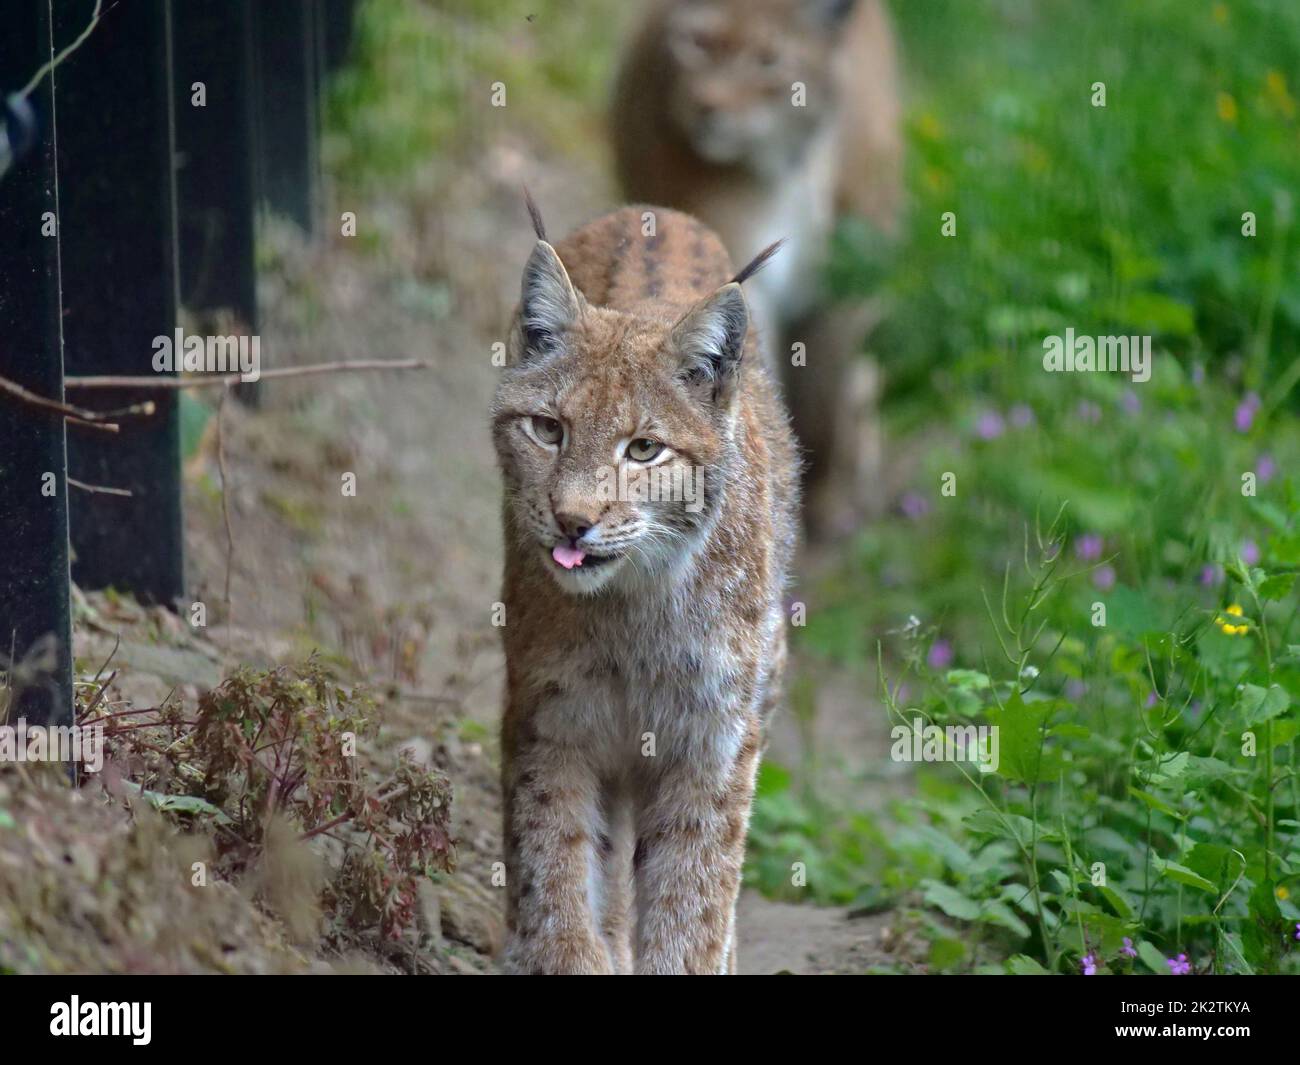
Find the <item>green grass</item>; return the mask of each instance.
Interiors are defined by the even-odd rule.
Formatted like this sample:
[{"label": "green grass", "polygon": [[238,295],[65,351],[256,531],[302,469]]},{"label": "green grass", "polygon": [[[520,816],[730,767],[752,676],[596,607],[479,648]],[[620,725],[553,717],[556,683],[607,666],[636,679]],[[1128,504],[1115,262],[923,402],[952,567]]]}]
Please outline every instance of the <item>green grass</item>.
[{"label": "green grass", "polygon": [[[455,164],[507,132],[516,137],[532,137],[573,152],[598,153],[603,142],[604,104],[617,33],[627,6],[612,0],[586,0],[581,4],[539,4],[531,0],[365,0],[358,8],[353,60],[331,83],[327,107],[326,155],[329,166],[345,190],[369,193],[384,189],[399,194],[438,161]],[[505,86],[505,107],[492,106],[494,85]]]},{"label": "green grass", "polygon": [[[1002,762],[994,774],[945,763],[920,767],[917,799],[893,804],[890,828],[768,783],[758,802],[751,880],[783,892],[789,855],[816,845],[824,880],[803,894],[826,902],[884,893],[941,912],[1024,970],[1167,971],[1181,953],[1196,972],[1300,972],[1300,773],[1300,628],[1294,578],[1300,567],[1300,448],[1294,387],[1300,376],[1300,253],[1290,197],[1300,188],[1300,8],[1277,2],[926,3],[895,5],[912,79],[908,236],[886,258],[866,231],[847,223],[840,232],[831,278],[845,296],[886,291],[893,312],[873,344],[888,370],[890,438],[910,482],[896,513],[862,533],[839,580],[811,597],[804,650],[850,664],[883,650],[892,719],[999,726]],[[1043,338],[1069,329],[1092,336],[1150,334],[1155,352],[1152,378],[1043,372]],[[976,951],[943,951],[946,968],[974,967]],[[1105,83],[1106,107],[1093,107],[1094,82]],[[1243,212],[1255,213],[1256,236],[1243,235]],[[946,211],[956,214],[956,235],[941,232]]]}]

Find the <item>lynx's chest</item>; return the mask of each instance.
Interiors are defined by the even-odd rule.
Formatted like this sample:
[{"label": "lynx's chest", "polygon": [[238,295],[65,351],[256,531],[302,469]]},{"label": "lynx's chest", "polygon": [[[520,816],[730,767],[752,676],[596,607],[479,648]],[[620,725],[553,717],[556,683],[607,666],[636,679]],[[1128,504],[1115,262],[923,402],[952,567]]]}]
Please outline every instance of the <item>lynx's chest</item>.
[{"label": "lynx's chest", "polygon": [[549,735],[586,750],[611,774],[625,773],[653,758],[704,757],[731,749],[742,734],[741,722],[760,697],[760,658],[721,614],[684,619],[674,614],[671,625],[660,612],[631,610],[603,618],[594,610],[580,637],[571,642],[564,653],[551,658],[549,691],[555,696],[544,709],[541,724]]}]

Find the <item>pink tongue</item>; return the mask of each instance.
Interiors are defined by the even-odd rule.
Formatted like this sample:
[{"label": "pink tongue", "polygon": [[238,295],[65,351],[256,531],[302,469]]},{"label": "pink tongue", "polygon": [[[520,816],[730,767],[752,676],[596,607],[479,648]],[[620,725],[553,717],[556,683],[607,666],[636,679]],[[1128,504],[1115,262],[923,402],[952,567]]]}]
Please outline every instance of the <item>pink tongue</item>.
[{"label": "pink tongue", "polygon": [[571,569],[575,566],[580,565],[585,556],[585,551],[565,545],[555,545],[552,554],[555,561],[567,569]]}]

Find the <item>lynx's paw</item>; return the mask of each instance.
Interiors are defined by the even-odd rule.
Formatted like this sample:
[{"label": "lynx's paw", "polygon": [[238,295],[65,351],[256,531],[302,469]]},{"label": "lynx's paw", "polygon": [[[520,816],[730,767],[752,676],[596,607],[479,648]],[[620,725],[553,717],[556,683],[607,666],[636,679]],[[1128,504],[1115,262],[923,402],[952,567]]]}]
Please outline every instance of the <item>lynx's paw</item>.
[{"label": "lynx's paw", "polygon": [[615,970],[606,944],[597,934],[575,931],[544,936],[525,937],[516,934],[508,941],[504,959],[504,967],[507,973],[535,975],[573,975],[612,974]]}]

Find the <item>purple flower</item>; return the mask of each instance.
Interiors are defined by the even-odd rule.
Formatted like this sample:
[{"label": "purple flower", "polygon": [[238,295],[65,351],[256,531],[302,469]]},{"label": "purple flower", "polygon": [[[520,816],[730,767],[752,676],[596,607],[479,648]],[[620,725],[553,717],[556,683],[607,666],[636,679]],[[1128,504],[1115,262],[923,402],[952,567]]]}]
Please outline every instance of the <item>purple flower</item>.
[{"label": "purple flower", "polygon": [[944,639],[938,639],[930,647],[927,658],[928,665],[935,670],[945,670],[952,663],[954,655],[950,642]]},{"label": "purple flower", "polygon": [[1135,416],[1141,412],[1141,402],[1137,394],[1130,389],[1121,396],[1120,405],[1124,412],[1131,416]]},{"label": "purple flower", "polygon": [[1296,925],[1296,930],[1294,938],[1298,941],[1300,941],[1300,921]]},{"label": "purple flower", "polygon": [[975,433],[980,439],[987,440],[996,439],[1003,434],[1005,427],[1001,415],[994,411],[984,411],[977,421]]},{"label": "purple flower", "polygon": [[1077,678],[1072,678],[1065,684],[1065,693],[1067,698],[1074,702],[1078,702],[1084,698],[1087,692],[1087,686],[1085,682]]},{"label": "purple flower", "polygon": [[1217,563],[1208,563],[1203,566],[1200,577],[1200,583],[1206,587],[1211,587],[1220,583],[1223,579],[1223,569],[1221,565]]},{"label": "purple flower", "polygon": [[1277,467],[1275,461],[1269,454],[1261,454],[1256,461],[1256,471],[1257,478],[1260,482],[1265,483],[1270,482],[1276,473]]},{"label": "purple flower", "polygon": [[1251,429],[1254,417],[1261,405],[1260,398],[1257,393],[1250,392],[1238,405],[1234,413],[1234,426],[1239,433],[1246,433]]},{"label": "purple flower", "polygon": [[1126,957],[1131,958],[1137,957],[1137,952],[1133,945],[1132,941],[1130,937],[1123,937],[1123,945],[1120,952]]},{"label": "purple flower", "polygon": [[1159,698],[1156,692],[1153,689],[1148,695],[1145,701],[1145,708],[1149,709],[1156,706],[1159,702]]},{"label": "purple flower", "polygon": [[1191,378],[1194,385],[1199,386],[1203,384],[1205,380],[1205,370],[1203,364],[1198,363],[1192,369]]},{"label": "purple flower", "polygon": [[1095,403],[1087,400],[1079,401],[1076,411],[1079,418],[1087,423],[1094,424],[1100,420],[1102,415],[1101,408]]},{"label": "purple flower", "polygon": [[1022,429],[1032,426],[1036,420],[1033,410],[1027,404],[1019,403],[1011,407],[1008,416],[1010,422],[1015,428]]},{"label": "purple flower", "polygon": [[1075,544],[1075,552],[1077,557],[1085,561],[1094,561],[1100,558],[1104,547],[1104,542],[1101,536],[1093,533],[1089,533],[1080,537]]},{"label": "purple flower", "polygon": [[1104,565],[1095,570],[1093,574],[1093,582],[1097,588],[1103,591],[1108,591],[1112,589],[1116,583],[1117,577],[1116,572],[1112,566],[1108,565]]},{"label": "purple flower", "polygon": [[930,501],[923,496],[914,492],[907,492],[900,501],[900,510],[908,518],[916,521],[930,512]]},{"label": "purple flower", "polygon": [[1086,976],[1096,975],[1096,959],[1095,955],[1090,953],[1082,958],[1082,974]]},{"label": "purple flower", "polygon": [[1247,540],[1242,543],[1240,550],[1241,560],[1247,565],[1254,566],[1260,561],[1260,551],[1257,544],[1252,540]]},{"label": "purple flower", "polygon": [[1180,953],[1176,959],[1166,959],[1166,964],[1170,967],[1171,975],[1187,975],[1191,973],[1190,964],[1185,953]]}]

